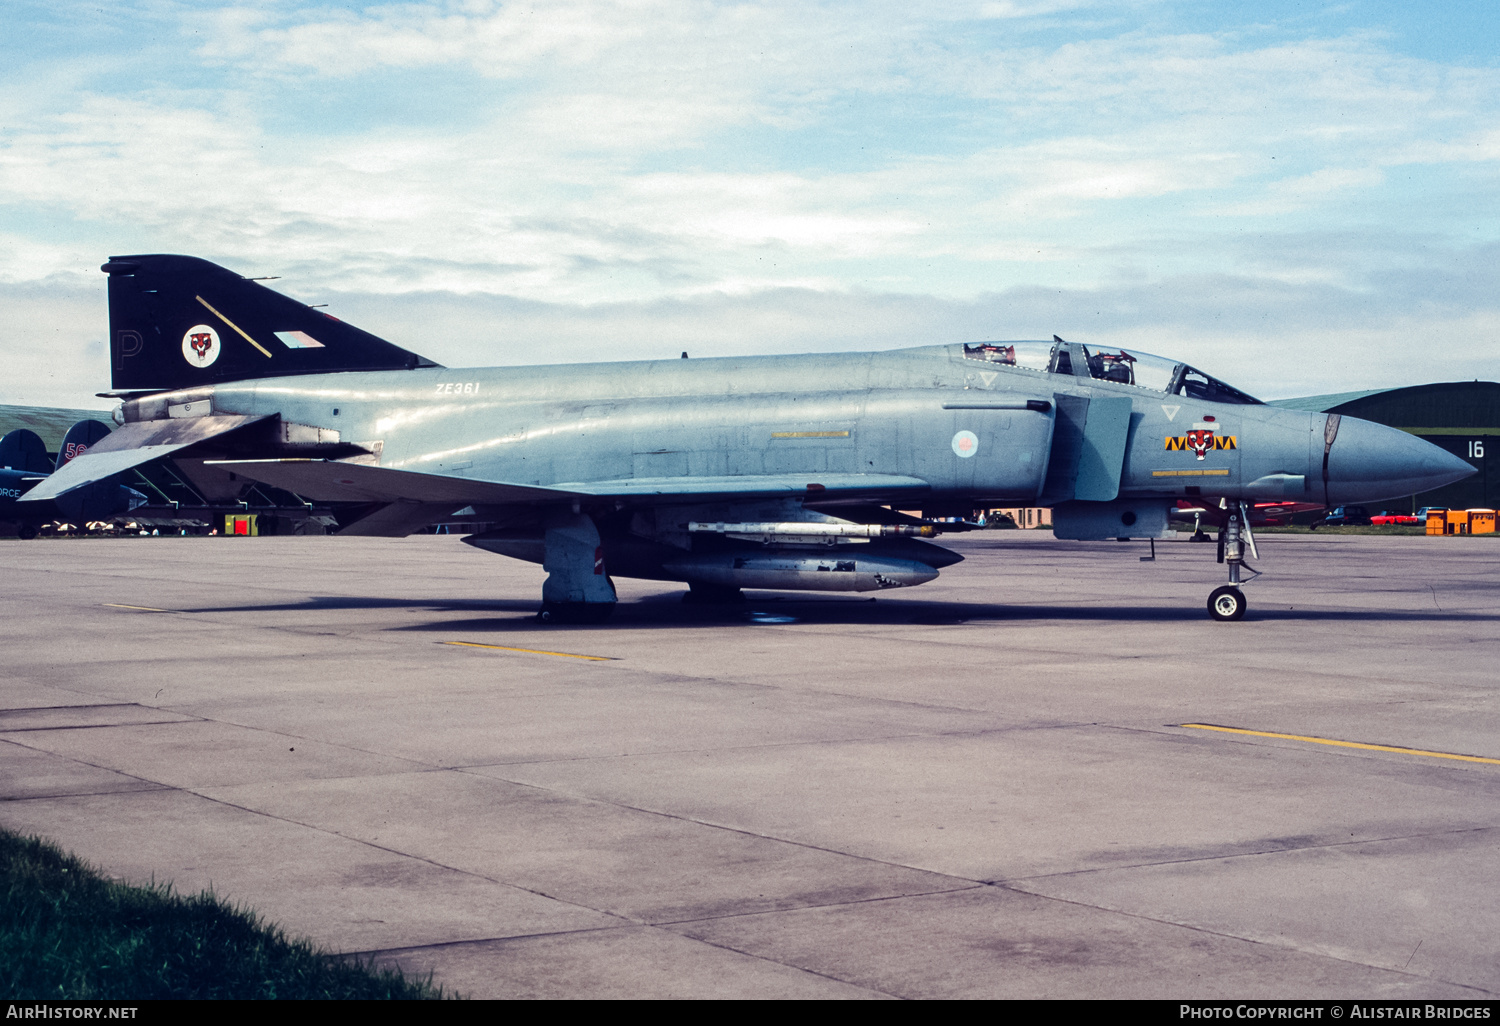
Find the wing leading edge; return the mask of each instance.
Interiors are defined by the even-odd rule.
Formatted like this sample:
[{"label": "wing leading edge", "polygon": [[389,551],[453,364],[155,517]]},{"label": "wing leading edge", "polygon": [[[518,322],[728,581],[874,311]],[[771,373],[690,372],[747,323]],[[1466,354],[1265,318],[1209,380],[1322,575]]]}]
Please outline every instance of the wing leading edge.
[{"label": "wing leading edge", "polygon": [[877,474],[751,475],[735,477],[667,477],[567,483],[546,487],[456,477],[336,461],[309,459],[269,459],[265,460],[213,460],[210,464],[254,480],[323,501],[515,504],[534,505],[583,499],[710,498],[777,498],[795,496],[840,497],[919,495],[929,490],[928,483],[919,478]]}]

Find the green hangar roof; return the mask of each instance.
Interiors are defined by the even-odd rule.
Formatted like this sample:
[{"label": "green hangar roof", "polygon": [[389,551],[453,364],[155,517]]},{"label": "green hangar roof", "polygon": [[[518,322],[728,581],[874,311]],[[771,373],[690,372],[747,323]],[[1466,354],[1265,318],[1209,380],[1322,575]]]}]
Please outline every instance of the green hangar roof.
[{"label": "green hangar roof", "polygon": [[1500,433],[1500,383],[1489,381],[1446,382],[1389,389],[1342,393],[1274,401],[1270,405],[1288,409],[1345,414],[1408,430],[1416,434],[1483,434]]},{"label": "green hangar roof", "polygon": [[1267,405],[1280,408],[1310,412],[1329,412],[1335,407],[1351,401],[1382,394],[1393,389],[1377,389],[1373,390],[1356,391],[1268,401]]},{"label": "green hangar roof", "polygon": [[1334,413],[1351,416],[1398,428],[1425,439],[1472,464],[1479,473],[1468,479],[1413,498],[1413,508],[1428,505],[1456,508],[1495,508],[1500,501],[1500,466],[1490,468],[1496,454],[1490,451],[1500,444],[1500,399],[1500,384],[1491,380],[1435,383],[1398,388],[1342,393],[1274,401],[1270,405],[1286,409]]},{"label": "green hangar roof", "polygon": [[16,429],[29,429],[40,437],[49,452],[56,452],[69,428],[78,421],[86,419],[98,420],[113,428],[110,411],[8,405],[0,404],[0,436]]}]

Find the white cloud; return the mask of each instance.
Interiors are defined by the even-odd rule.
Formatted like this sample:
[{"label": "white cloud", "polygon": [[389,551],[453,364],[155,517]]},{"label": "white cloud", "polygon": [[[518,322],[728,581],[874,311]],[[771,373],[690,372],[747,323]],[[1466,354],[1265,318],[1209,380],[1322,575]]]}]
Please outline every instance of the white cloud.
[{"label": "white cloud", "polygon": [[0,375],[0,403],[108,410],[114,404],[93,394],[108,387],[108,356],[104,276],[96,273],[92,277],[98,281],[48,280],[21,285],[0,284],[0,308],[5,311],[3,346],[4,373]]},{"label": "white cloud", "polygon": [[[0,283],[77,280],[110,252],[173,251],[200,254],[248,273],[283,273],[309,294],[447,294],[461,309],[499,295],[553,312],[538,320],[565,334],[607,312],[622,325],[662,316],[661,337],[722,338],[722,345],[856,344],[831,309],[875,331],[888,316],[906,339],[931,315],[933,340],[969,322],[956,313],[999,297],[1018,310],[1043,293],[1066,296],[1040,334],[1079,323],[1134,339],[1133,308],[1172,324],[1176,305],[1148,301],[1211,280],[1259,283],[1213,317],[1200,310],[1182,323],[1239,339],[1267,329],[1291,338],[1315,290],[1340,315],[1360,310],[1381,268],[1443,275],[1456,256],[1496,237],[1490,209],[1500,160],[1500,71],[1403,58],[1371,34],[1253,43],[1228,32],[1066,31],[1069,17],[1127,17],[1133,5],[1050,2],[936,6],[575,0],[531,7],[478,1],[330,9],[275,3],[203,9],[154,5],[153,42],[45,64],[3,93],[7,130],[0,142]],[[1438,315],[1444,324],[1486,324],[1494,293],[1470,285]],[[403,92],[442,94],[428,113]],[[0,327],[0,346],[36,344]]]},{"label": "white cloud", "polygon": [[[355,324],[448,365],[464,366],[672,358],[685,349],[694,357],[878,349],[985,339],[1049,338],[1054,332],[1085,344],[1130,347],[1193,363],[1265,398],[1434,381],[1492,377],[1500,352],[1500,308],[1471,309],[1472,294],[1500,286],[1500,272],[1491,272],[1445,295],[1422,279],[1388,284],[1377,294],[1332,284],[1268,282],[1259,278],[1188,275],[1088,289],[1016,288],[961,300],[820,288],[777,288],[739,294],[711,293],[688,298],[589,306],[542,303],[479,294],[331,295],[333,311]],[[1488,253],[1474,252],[1468,260],[1490,264]]]}]

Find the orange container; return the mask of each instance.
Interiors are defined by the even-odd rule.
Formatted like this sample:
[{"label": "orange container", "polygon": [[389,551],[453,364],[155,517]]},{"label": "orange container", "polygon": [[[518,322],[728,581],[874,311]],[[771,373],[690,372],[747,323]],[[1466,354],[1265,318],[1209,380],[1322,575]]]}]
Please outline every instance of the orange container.
[{"label": "orange container", "polygon": [[1427,511],[1426,528],[1426,535],[1439,535],[1446,534],[1446,516],[1448,511],[1443,508],[1432,508]]},{"label": "orange container", "polygon": [[1446,515],[1446,534],[1469,534],[1469,512],[1465,510],[1449,510]]},{"label": "orange container", "polygon": [[1467,511],[1469,515],[1469,533],[1473,534],[1488,533],[1496,533],[1496,511],[1489,509],[1471,509]]}]

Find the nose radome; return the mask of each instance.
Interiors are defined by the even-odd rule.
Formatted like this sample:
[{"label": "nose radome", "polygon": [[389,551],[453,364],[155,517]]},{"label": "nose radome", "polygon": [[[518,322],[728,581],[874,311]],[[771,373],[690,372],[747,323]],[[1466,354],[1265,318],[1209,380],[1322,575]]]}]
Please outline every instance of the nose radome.
[{"label": "nose radome", "polygon": [[1328,501],[1333,504],[1371,502],[1404,497],[1444,486],[1463,479],[1477,472],[1469,463],[1437,446],[1404,431],[1367,421],[1346,417],[1341,420],[1336,438],[1329,452]]}]

